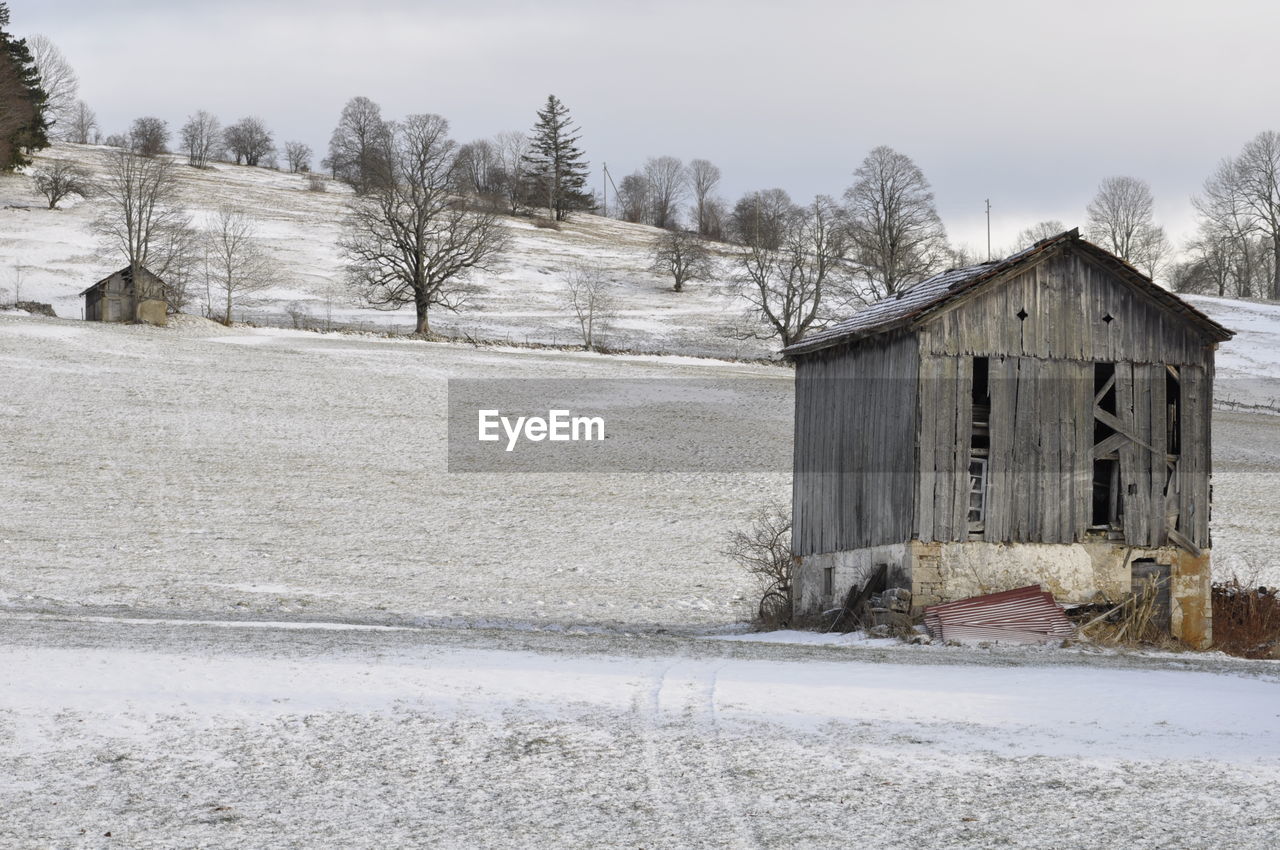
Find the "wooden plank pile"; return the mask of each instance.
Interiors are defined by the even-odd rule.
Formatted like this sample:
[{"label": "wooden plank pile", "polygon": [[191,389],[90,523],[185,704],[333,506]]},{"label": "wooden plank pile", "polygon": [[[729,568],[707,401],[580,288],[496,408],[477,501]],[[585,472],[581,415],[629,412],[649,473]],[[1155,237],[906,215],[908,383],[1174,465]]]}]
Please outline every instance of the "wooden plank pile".
[{"label": "wooden plank pile", "polygon": [[931,636],[938,640],[965,643],[996,642],[1026,644],[1060,641],[1074,636],[1074,627],[1051,594],[1043,591],[1038,584],[1012,590],[929,606],[924,610],[924,622]]}]

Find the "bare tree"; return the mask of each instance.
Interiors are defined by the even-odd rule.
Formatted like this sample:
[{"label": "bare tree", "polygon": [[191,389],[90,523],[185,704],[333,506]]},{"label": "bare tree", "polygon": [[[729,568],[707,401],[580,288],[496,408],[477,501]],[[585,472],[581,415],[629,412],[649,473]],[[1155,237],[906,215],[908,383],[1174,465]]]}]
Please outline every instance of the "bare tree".
[{"label": "bare tree", "polygon": [[486,139],[480,139],[461,146],[458,152],[455,174],[458,184],[457,191],[490,205],[495,206],[505,203],[500,197],[501,168],[494,143]]},{"label": "bare tree", "polygon": [[448,137],[448,122],[438,115],[413,115],[392,126],[383,175],[370,175],[368,194],[353,201],[341,246],[346,257],[349,280],[367,303],[379,309],[396,309],[410,303],[416,307],[416,333],[429,334],[429,311],[436,306],[457,311],[475,291],[466,281],[473,270],[489,268],[506,247],[507,233],[493,212],[470,212],[451,192],[457,144]]},{"label": "bare tree", "polygon": [[[169,159],[147,157],[124,150],[114,150],[104,155],[105,178],[97,187],[106,203],[94,226],[106,253],[123,257],[128,263],[134,280],[142,280],[138,270],[145,267],[158,275],[164,275],[184,241],[182,234],[191,230],[189,217],[177,200],[178,185],[173,164]],[[160,298],[164,293],[142,293]]]},{"label": "bare tree", "polygon": [[705,233],[701,234],[707,238],[718,241],[724,241],[727,237],[727,228],[730,217],[725,200],[717,196],[709,198],[705,201],[704,210]]},{"label": "bare tree", "polygon": [[46,35],[38,34],[25,39],[40,78],[40,85],[46,95],[44,112],[50,131],[59,138],[74,140],[73,119],[77,103],[78,87],[78,78],[72,66],[58,47]]},{"label": "bare tree", "polygon": [[679,206],[687,190],[688,176],[686,168],[678,158],[667,156],[648,159],[645,165],[644,172],[650,187],[650,200],[654,226],[662,228],[675,228],[678,224]]},{"label": "bare tree", "polygon": [[370,191],[375,175],[386,172],[385,155],[388,145],[388,125],[382,119],[380,107],[368,97],[354,97],[346,104],[330,140],[328,156],[324,162],[325,167],[330,169],[333,176],[348,183],[360,194]]},{"label": "bare tree", "polygon": [[313,154],[312,148],[304,143],[296,141],[290,141],[285,143],[285,155],[290,173],[305,173],[310,171]]},{"label": "bare tree", "polygon": [[89,197],[93,190],[92,175],[83,167],[71,161],[59,159],[46,166],[38,169],[32,174],[36,188],[47,200],[49,209],[56,209],[61,201],[72,196]]},{"label": "bare tree", "polygon": [[1032,246],[1038,242],[1060,235],[1068,229],[1060,220],[1044,220],[1020,231],[1016,239],[1016,250],[1021,250]]},{"label": "bare tree", "polygon": [[506,131],[495,136],[494,143],[498,165],[502,173],[502,192],[506,207],[513,216],[517,213],[524,199],[524,192],[527,181],[526,167],[529,150],[529,140],[525,133],[518,131]]},{"label": "bare tree", "polygon": [[226,128],[223,135],[225,145],[237,165],[242,164],[253,167],[259,166],[267,156],[275,151],[272,135],[260,118],[250,116],[242,119]]},{"label": "bare tree", "polygon": [[774,249],[781,246],[788,222],[795,208],[788,194],[780,188],[749,192],[736,203],[729,220],[735,241],[744,245]]},{"label": "bare tree", "polygon": [[596,350],[599,338],[607,330],[617,315],[617,303],[613,292],[614,286],[600,265],[587,263],[577,263],[571,267],[565,277],[565,299],[579,326],[584,347],[589,351]]},{"label": "bare tree", "polygon": [[1104,178],[1087,209],[1086,235],[1091,240],[1127,261],[1132,261],[1137,255],[1146,230],[1153,225],[1153,200],[1149,185],[1140,179],[1126,176]]},{"label": "bare tree", "polygon": [[1244,199],[1257,221],[1259,230],[1269,240],[1271,249],[1271,262],[1270,299],[1280,301],[1280,133],[1265,130],[1246,144],[1238,159],[1240,189]]},{"label": "bare tree", "polygon": [[[1206,180],[1201,194],[1193,198],[1192,202],[1199,215],[1199,233],[1191,244],[1192,263],[1198,263],[1200,271],[1209,273],[1219,296],[1229,292],[1242,297],[1252,297],[1259,268],[1255,242],[1261,231],[1258,221],[1246,197],[1241,163],[1232,157],[1223,160],[1212,175]],[[1184,267],[1184,276],[1191,270]]]},{"label": "bare tree", "polygon": [[713,214],[714,195],[721,179],[721,170],[710,161],[703,159],[695,159],[690,162],[688,172],[690,185],[694,198],[694,223],[697,233],[705,237],[712,237],[716,225]]},{"label": "bare tree", "polygon": [[652,223],[652,208],[650,196],[650,183],[643,173],[637,172],[622,178],[617,197],[619,216],[623,221],[635,223]]},{"label": "bare tree", "polygon": [[845,193],[850,229],[851,259],[869,283],[869,295],[878,298],[893,294],[931,275],[945,262],[947,247],[946,232],[934,206],[934,198],[923,172],[909,157],[885,145],[873,149],[854,173],[856,181]]},{"label": "bare tree", "polygon": [[222,154],[223,142],[221,125],[215,115],[200,109],[187,120],[180,131],[183,150],[187,151],[189,164],[198,168],[206,168],[209,162],[218,159]]},{"label": "bare tree", "polygon": [[829,196],[818,196],[808,207],[793,207],[787,215],[779,247],[771,247],[762,239],[748,245],[740,260],[737,280],[753,314],[762,321],[767,330],[755,335],[761,338],[778,338],[784,347],[802,338],[809,328],[826,322],[833,308],[847,302],[849,297],[848,228],[840,209]]},{"label": "bare tree", "polygon": [[95,135],[99,129],[95,112],[82,100],[78,100],[72,112],[67,127],[67,140],[79,144],[88,144],[94,141]]},{"label": "bare tree", "polygon": [[[212,292],[217,294],[223,323],[229,325],[232,321],[234,307],[242,302],[247,295],[267,288],[272,285],[274,274],[273,264],[258,239],[256,222],[243,211],[233,207],[223,206],[210,219],[205,240],[207,285]],[[212,300],[208,310],[213,311]]]},{"label": "bare tree", "polygon": [[1154,280],[1162,275],[1173,252],[1173,247],[1163,227],[1152,224],[1142,231],[1131,263]]},{"label": "bare tree", "polygon": [[656,273],[672,277],[674,292],[682,292],[685,284],[692,281],[711,279],[715,270],[713,259],[702,237],[689,231],[672,230],[662,234],[655,239],[650,249],[651,269]]},{"label": "bare tree", "polygon": [[170,135],[166,122],[154,116],[149,116],[136,119],[131,126],[128,136],[128,146],[131,151],[141,156],[152,157],[168,152],[168,143]]}]

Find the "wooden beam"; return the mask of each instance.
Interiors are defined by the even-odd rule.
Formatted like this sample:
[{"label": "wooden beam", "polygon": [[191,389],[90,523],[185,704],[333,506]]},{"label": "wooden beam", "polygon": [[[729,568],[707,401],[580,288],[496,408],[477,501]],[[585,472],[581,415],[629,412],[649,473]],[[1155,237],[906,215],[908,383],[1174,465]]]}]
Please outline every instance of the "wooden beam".
[{"label": "wooden beam", "polygon": [[1202,557],[1204,552],[1192,541],[1180,532],[1170,523],[1165,526],[1170,540],[1187,550],[1197,557]]},{"label": "wooden beam", "polygon": [[1140,439],[1133,433],[1133,428],[1106,411],[1095,405],[1094,412],[1095,418],[1107,425],[1133,442],[1153,453],[1163,455],[1163,452],[1159,452],[1151,446]]}]

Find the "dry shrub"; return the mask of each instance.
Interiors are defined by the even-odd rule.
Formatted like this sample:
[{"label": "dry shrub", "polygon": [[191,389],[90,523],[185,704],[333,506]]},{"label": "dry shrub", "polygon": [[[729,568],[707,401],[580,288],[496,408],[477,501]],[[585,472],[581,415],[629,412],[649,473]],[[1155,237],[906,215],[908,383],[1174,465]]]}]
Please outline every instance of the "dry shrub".
[{"label": "dry shrub", "polygon": [[1227,582],[1215,583],[1212,588],[1213,632],[1215,647],[1229,654],[1249,658],[1280,658],[1280,592],[1275,588],[1245,586],[1238,578],[1233,578]]},{"label": "dry shrub", "polygon": [[1097,643],[1116,646],[1145,644],[1150,645],[1171,646],[1174,642],[1162,624],[1155,621],[1161,582],[1149,578],[1138,593],[1133,594],[1101,615],[1079,626],[1079,634]]},{"label": "dry shrub", "polygon": [[535,217],[532,222],[536,228],[553,230],[558,231],[562,229],[560,223],[551,218]]},{"label": "dry shrub", "polygon": [[791,550],[791,514],[789,505],[775,503],[758,509],[753,515],[746,529],[732,532],[728,537],[724,554],[738,563],[759,582],[761,597],[757,612],[760,623],[775,628],[788,626],[792,618],[792,574],[794,562]]},{"label": "dry shrub", "polygon": [[303,176],[309,191],[322,193],[327,191],[327,179],[322,175],[315,172],[309,172]]}]

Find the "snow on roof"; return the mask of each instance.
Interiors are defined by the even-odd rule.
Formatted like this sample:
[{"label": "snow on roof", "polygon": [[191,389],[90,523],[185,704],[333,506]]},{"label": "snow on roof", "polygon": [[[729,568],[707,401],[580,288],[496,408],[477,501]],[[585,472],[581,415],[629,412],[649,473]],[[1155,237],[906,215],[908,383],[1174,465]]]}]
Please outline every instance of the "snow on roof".
[{"label": "snow on roof", "polygon": [[1216,338],[1224,340],[1232,337],[1232,333],[1189,304],[1157,286],[1147,277],[1124,261],[1080,238],[1077,228],[1038,242],[1003,259],[945,271],[914,286],[871,304],[850,318],[828,327],[783,349],[782,353],[788,357],[810,353],[844,342],[877,335],[905,325],[947,302],[959,294],[1017,266],[1030,261],[1067,242],[1079,244],[1110,260],[1166,307],[1189,316],[1202,325],[1207,325]]}]

